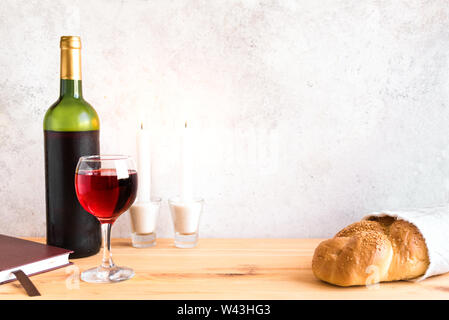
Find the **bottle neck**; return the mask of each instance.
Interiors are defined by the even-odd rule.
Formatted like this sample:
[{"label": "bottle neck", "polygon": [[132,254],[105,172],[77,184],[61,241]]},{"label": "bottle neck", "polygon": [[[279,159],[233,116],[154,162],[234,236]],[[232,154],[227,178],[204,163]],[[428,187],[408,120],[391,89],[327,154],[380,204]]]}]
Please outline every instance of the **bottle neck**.
[{"label": "bottle neck", "polygon": [[82,98],[82,94],[81,57],[81,45],[67,45],[61,42],[61,59],[60,80],[61,78],[60,87],[60,96],[64,97]]},{"label": "bottle neck", "polygon": [[81,80],[61,79],[60,82],[60,97],[67,97],[78,98],[76,99],[82,98],[82,82]]}]

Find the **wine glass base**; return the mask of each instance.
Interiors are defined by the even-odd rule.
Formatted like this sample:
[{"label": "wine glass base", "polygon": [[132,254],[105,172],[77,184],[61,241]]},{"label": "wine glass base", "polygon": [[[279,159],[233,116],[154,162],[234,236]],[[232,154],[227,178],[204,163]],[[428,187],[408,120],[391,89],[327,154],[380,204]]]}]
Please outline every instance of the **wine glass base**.
[{"label": "wine glass base", "polygon": [[81,279],[86,282],[93,283],[109,283],[118,282],[130,279],[134,276],[135,272],[131,269],[126,267],[121,267],[115,266],[111,268],[104,268],[100,266],[100,267],[91,268],[81,273]]}]

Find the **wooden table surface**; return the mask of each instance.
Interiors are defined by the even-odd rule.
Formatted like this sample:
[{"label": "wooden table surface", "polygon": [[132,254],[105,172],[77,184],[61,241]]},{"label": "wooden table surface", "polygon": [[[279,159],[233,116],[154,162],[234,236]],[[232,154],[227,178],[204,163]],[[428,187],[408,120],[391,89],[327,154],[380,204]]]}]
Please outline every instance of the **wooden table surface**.
[{"label": "wooden table surface", "polygon": [[[100,263],[101,255],[80,259],[73,259],[74,265],[31,277],[33,281],[41,293],[41,297],[28,298],[17,281],[0,286],[0,299],[209,299],[383,299],[449,299],[449,275],[437,276],[418,283],[410,282],[381,283],[378,287],[362,287],[342,288],[326,284],[316,279],[311,270],[311,260],[314,249],[321,239],[201,239],[197,247],[192,249],[180,249],[173,247],[173,239],[158,239],[157,245],[152,248],[138,249],[131,247],[129,239],[113,239],[112,251],[116,265],[125,265],[133,268],[136,274],[131,280],[110,284],[91,284],[79,280],[79,273]],[[29,239],[42,242],[44,239]]]}]

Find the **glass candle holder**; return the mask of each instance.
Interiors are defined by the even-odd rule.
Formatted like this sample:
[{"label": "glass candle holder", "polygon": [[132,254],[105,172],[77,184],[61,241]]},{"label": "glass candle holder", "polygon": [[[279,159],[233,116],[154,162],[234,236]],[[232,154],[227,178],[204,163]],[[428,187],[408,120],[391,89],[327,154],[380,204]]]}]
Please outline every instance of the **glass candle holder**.
[{"label": "glass candle holder", "polygon": [[142,202],[138,202],[133,205],[129,210],[130,214],[132,234],[131,233],[132,243],[133,247],[140,248],[144,248],[151,247],[156,245],[156,230],[157,222],[159,214],[161,202],[161,198],[154,198],[150,201]]},{"label": "glass candle holder", "polygon": [[181,201],[179,197],[168,199],[168,202],[175,232],[174,241],[175,246],[179,248],[191,248],[195,247],[198,241],[199,233],[199,225],[204,203],[204,199],[193,199],[190,201]]}]

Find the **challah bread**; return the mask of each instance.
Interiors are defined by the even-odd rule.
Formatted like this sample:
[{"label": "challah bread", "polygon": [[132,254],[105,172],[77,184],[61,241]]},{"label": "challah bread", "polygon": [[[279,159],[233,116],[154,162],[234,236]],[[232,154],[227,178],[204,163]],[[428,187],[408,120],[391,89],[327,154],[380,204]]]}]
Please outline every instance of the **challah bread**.
[{"label": "challah bread", "polygon": [[369,220],[363,220],[349,225],[336,234],[334,238],[321,242],[315,250],[312,262],[312,270],[317,278],[329,283],[341,286],[367,285],[377,282],[412,279],[424,274],[429,264],[427,248],[425,241],[418,229],[412,224],[408,222],[389,217],[374,217]]}]

